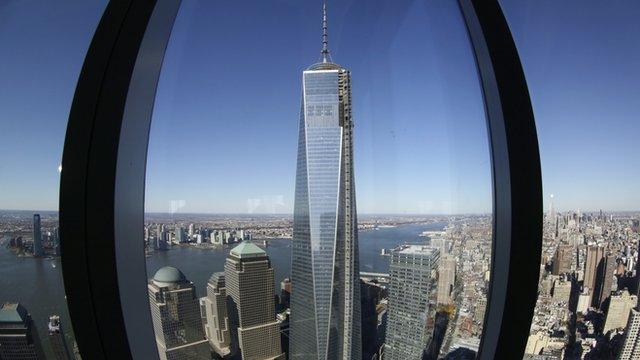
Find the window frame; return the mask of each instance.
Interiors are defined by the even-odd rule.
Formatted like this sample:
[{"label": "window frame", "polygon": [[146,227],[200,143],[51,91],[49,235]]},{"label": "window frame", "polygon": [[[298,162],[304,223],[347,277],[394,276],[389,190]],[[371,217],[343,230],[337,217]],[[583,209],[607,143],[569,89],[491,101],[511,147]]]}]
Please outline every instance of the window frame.
[{"label": "window frame", "polygon": [[[70,113],[63,154],[59,204],[63,275],[68,306],[78,345],[83,357],[94,359],[159,359],[147,297],[147,279],[144,249],[139,240],[144,226],[144,189],[148,140],[155,93],[165,51],[181,0],[129,0],[109,2],[91,43],[79,78]],[[478,357],[484,359],[521,357],[525,348],[537,295],[538,275],[542,243],[542,187],[538,143],[532,107],[521,63],[506,21],[497,0],[458,0],[474,52],[484,99],[491,157],[493,189],[493,232],[491,277],[482,337]]]}]

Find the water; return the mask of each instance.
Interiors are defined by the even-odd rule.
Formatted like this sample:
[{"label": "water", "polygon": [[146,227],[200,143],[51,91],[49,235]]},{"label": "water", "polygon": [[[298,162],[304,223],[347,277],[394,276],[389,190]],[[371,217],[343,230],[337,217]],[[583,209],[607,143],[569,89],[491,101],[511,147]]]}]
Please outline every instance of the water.
[{"label": "water", "polygon": [[[225,260],[231,247],[215,249],[200,249],[188,246],[180,247],[175,246],[172,250],[156,253],[147,259],[147,273],[150,278],[161,267],[170,265],[179,268],[190,281],[194,282],[198,296],[205,296],[207,282],[212,273],[224,270]],[[388,272],[389,264],[389,257],[380,255],[381,248],[390,249],[405,243],[421,243],[426,239],[418,235],[426,230],[441,230],[445,224],[439,223],[425,225],[405,225],[393,228],[381,228],[377,230],[359,231],[360,257],[360,271],[371,272]],[[284,278],[290,276],[290,264],[291,240],[287,239],[271,239],[268,247],[264,248],[268,254],[275,272],[276,293],[279,293],[280,283]]]},{"label": "water", "polygon": [[18,257],[3,245],[0,245],[0,302],[19,302],[27,309],[36,325],[47,358],[53,357],[47,335],[48,317],[53,314],[60,314],[63,329],[70,352],[73,346],[73,335],[67,310],[60,263],[60,258],[51,259],[24,257]]},{"label": "water", "polygon": [[[10,301],[22,303],[31,314],[37,326],[45,350],[51,357],[50,346],[46,336],[48,317],[52,314],[60,314],[69,346],[73,345],[69,318],[66,308],[60,263],[59,259],[41,259],[16,256],[2,245],[0,247],[0,302]],[[230,248],[210,249],[176,246],[171,251],[158,252],[147,258],[147,271],[149,278],[161,267],[169,265],[179,268],[195,285],[198,296],[204,296],[206,292],[206,283],[213,272],[223,271],[224,263]],[[393,228],[383,228],[359,232],[360,258],[360,270],[370,272],[388,272],[389,257],[380,255],[380,248],[389,249],[404,243],[421,243],[425,240],[418,235],[424,230],[440,230],[445,226],[444,222],[425,225],[405,225]],[[276,293],[279,293],[279,282],[290,275],[290,239],[274,239],[269,241],[269,245],[266,249],[275,270]]]}]

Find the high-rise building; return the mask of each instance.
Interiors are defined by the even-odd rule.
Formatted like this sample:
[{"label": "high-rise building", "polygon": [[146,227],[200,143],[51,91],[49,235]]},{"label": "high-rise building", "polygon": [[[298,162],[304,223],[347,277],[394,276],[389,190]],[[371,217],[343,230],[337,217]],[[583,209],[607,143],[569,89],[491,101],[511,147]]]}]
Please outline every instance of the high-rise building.
[{"label": "high-rise building", "polygon": [[377,282],[360,280],[361,292],[361,318],[362,340],[362,351],[363,355],[362,359],[373,359],[380,349],[381,344],[379,336],[379,323],[378,312],[380,301],[383,299],[386,289]]},{"label": "high-rise building", "polygon": [[572,285],[570,281],[562,277],[563,278],[558,278],[554,281],[553,288],[553,298],[552,298],[554,302],[561,302],[568,303],[570,299]]},{"label": "high-rise building", "polygon": [[554,275],[558,275],[567,273],[571,272],[573,256],[574,247],[570,245],[559,245],[556,249],[553,262],[552,273]]},{"label": "high-rise building", "polygon": [[186,242],[185,235],[185,230],[183,227],[177,226],[175,229],[175,241],[180,244]]},{"label": "high-rise building", "polygon": [[39,214],[33,214],[33,230],[32,234],[33,238],[33,256],[40,257],[44,255],[44,250],[42,241],[41,224],[41,218]]},{"label": "high-rise building", "polygon": [[627,324],[628,319],[631,309],[637,306],[637,302],[638,300],[636,295],[632,295],[625,289],[615,294],[611,295],[609,305],[607,310],[603,333],[605,334],[610,330],[624,328]]},{"label": "high-rise building", "polygon": [[53,229],[52,238],[54,255],[59,256],[61,256],[61,242],[59,232],[59,228],[57,227]]},{"label": "high-rise building", "polygon": [[640,359],[640,308],[636,307],[630,312],[625,333],[625,335],[618,359],[623,360],[629,360]]},{"label": "high-rise building", "polygon": [[583,288],[583,290],[578,296],[578,300],[576,310],[577,313],[584,313],[587,311],[591,304],[591,297],[592,299],[591,289],[587,288]]},{"label": "high-rise building", "polygon": [[48,336],[52,349],[55,359],[60,360],[70,360],[71,356],[65,340],[64,333],[61,324],[59,315],[53,315],[49,317],[48,330]]},{"label": "high-rise building", "polygon": [[600,309],[607,298],[608,299],[611,293],[614,275],[617,265],[617,259],[615,255],[610,254],[603,258],[597,272],[593,306]]},{"label": "high-rise building", "polygon": [[148,284],[148,290],[153,324],[160,360],[211,359],[211,353],[203,328],[199,303],[193,283],[187,280],[183,273],[176,268],[167,266],[158,270]]},{"label": "high-rise building", "polygon": [[595,289],[595,283],[597,271],[604,255],[604,248],[599,245],[592,244],[587,247],[587,252],[585,264],[585,269],[583,286],[591,289]]},{"label": "high-rise building", "polygon": [[[637,291],[636,296],[637,304],[635,308],[631,310],[628,319],[623,342],[622,347],[619,353],[618,359],[625,360],[640,359],[640,259],[638,259],[635,270],[637,275],[636,282]],[[640,250],[639,252],[639,258],[640,256]]]},{"label": "high-rise building", "polygon": [[[440,255],[437,249],[421,245],[406,245],[395,249],[391,252],[388,316],[388,322],[386,334],[385,353],[384,359],[394,360],[421,359],[432,329],[427,328],[427,322],[430,312],[429,300],[433,285],[432,270],[436,268]],[[294,294],[297,290],[293,288]]]},{"label": "high-rise building", "polygon": [[292,270],[291,325],[290,352],[291,358],[318,359],[361,359],[361,329],[358,245],[353,156],[353,125],[351,113],[351,82],[349,70],[331,61],[328,47],[326,5],[323,9],[323,33],[322,60],[303,71],[296,182],[292,250]]},{"label": "high-rise building", "polygon": [[229,354],[231,341],[230,327],[227,309],[225,277],[224,272],[217,272],[212,275],[209,280],[207,286],[207,295],[204,299],[206,320],[205,327],[206,336],[215,352],[221,356],[225,356]]},{"label": "high-rise building", "polygon": [[549,221],[554,224],[555,224],[557,220],[556,217],[556,212],[554,206],[554,196],[552,193],[550,196],[549,210],[548,215],[548,221]]},{"label": "high-rise building", "polygon": [[280,303],[283,307],[288,308],[290,307],[291,286],[291,282],[290,278],[286,278],[282,280],[280,288],[281,288],[280,297]]},{"label": "high-rise building", "polygon": [[27,310],[21,305],[17,303],[5,303],[0,309],[0,359],[5,360],[41,360],[45,359],[36,328]]},{"label": "high-rise building", "polygon": [[453,299],[452,297],[453,293],[456,274],[456,262],[455,258],[449,255],[442,255],[439,262],[438,273],[437,304],[448,304],[452,303]]},{"label": "high-rise building", "polygon": [[275,311],[274,276],[274,270],[265,251],[252,243],[243,242],[231,250],[225,264],[225,277],[228,311],[231,328],[233,352],[239,351],[243,359],[261,360],[266,359],[284,359],[284,355],[281,350],[280,337],[280,326],[276,319]]}]

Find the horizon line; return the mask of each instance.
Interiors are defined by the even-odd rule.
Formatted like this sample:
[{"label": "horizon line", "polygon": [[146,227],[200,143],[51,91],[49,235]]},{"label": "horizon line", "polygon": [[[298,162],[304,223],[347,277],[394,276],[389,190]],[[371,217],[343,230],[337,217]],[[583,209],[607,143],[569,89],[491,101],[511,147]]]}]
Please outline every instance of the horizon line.
[{"label": "horizon line", "polygon": [[[145,211],[144,214],[171,215],[242,215],[246,216],[255,215],[292,216],[294,212],[288,213],[252,213],[230,212],[175,212],[175,213],[159,211]],[[429,216],[449,216],[472,215],[493,215],[493,212],[471,212],[449,213],[404,213],[382,212],[362,212],[357,215],[376,215]],[[556,213],[579,212],[583,214],[592,213],[597,213],[601,211],[611,213],[640,213],[640,209],[634,210],[612,210],[608,209],[586,210],[575,209],[571,210],[561,210],[555,209]],[[48,212],[59,213],[58,209],[54,210],[46,209],[0,209],[0,212],[31,212],[35,213],[42,212]],[[543,214],[547,214],[549,212],[544,210]]]}]

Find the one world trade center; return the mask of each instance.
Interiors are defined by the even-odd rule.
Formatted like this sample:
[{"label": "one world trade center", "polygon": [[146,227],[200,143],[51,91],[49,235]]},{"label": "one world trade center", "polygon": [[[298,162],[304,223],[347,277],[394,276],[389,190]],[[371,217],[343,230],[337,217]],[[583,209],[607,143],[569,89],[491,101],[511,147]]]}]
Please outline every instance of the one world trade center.
[{"label": "one world trade center", "polygon": [[292,284],[290,330],[290,357],[297,359],[361,359],[360,295],[357,223],[353,158],[353,131],[350,71],[332,62],[328,48],[326,6],[323,6],[323,26],[321,60],[303,72],[302,83],[302,100],[300,116],[292,248]]}]

